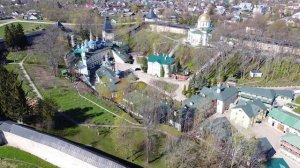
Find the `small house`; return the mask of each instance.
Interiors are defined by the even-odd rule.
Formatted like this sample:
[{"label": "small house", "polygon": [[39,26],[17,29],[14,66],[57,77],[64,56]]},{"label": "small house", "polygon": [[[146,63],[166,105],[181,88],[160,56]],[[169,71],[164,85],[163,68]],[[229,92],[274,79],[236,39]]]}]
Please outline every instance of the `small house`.
[{"label": "small house", "polygon": [[262,75],[262,72],[256,69],[252,70],[250,72],[250,77],[252,78],[257,77],[258,78],[262,77],[263,73]]},{"label": "small house", "polygon": [[268,115],[268,123],[277,130],[284,133],[291,133],[300,136],[300,117],[296,115],[282,109],[278,108],[273,108],[269,114]]},{"label": "small house", "polygon": [[[175,62],[174,58],[166,54],[159,54],[157,55],[153,54],[155,55],[150,55],[148,58],[148,68],[147,73],[153,75],[161,77],[168,77],[170,73],[171,69],[172,70],[175,63]],[[161,76],[161,71],[164,71],[164,76]]]},{"label": "small house", "polygon": [[280,146],[280,152],[287,156],[291,159],[300,164],[300,136],[295,135],[293,134],[289,134],[289,133],[281,137]]},{"label": "small house", "polygon": [[236,106],[232,108],[231,109],[230,120],[231,120],[238,125],[244,128],[248,128],[252,126],[257,122],[261,122],[266,116],[267,111],[267,107],[264,104],[264,103],[257,99],[258,100],[250,101],[246,101],[240,100]]}]

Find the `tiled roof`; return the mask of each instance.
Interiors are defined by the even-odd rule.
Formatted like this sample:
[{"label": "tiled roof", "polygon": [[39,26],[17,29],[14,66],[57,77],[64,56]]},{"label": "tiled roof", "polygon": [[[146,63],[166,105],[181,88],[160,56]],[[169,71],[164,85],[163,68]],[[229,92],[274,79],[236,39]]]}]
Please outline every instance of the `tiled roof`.
[{"label": "tiled roof", "polygon": [[169,65],[173,64],[175,60],[173,60],[175,59],[167,55],[163,54],[158,54],[160,55],[150,55],[148,58],[148,62],[157,62],[162,65]]},{"label": "tiled roof", "polygon": [[298,148],[299,150],[300,148],[300,136],[299,136],[292,134],[288,133],[286,134],[280,138],[284,141],[285,141],[290,144]]},{"label": "tiled roof", "polygon": [[271,117],[278,121],[295,129],[299,131],[300,131],[300,117],[297,116],[291,113],[278,108],[273,108],[269,114],[269,117]]}]

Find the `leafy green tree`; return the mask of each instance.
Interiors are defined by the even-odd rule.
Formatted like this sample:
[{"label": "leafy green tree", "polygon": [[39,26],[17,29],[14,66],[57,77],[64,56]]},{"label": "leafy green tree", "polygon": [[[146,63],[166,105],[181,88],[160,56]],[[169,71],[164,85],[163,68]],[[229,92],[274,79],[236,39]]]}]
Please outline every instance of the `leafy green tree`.
[{"label": "leafy green tree", "polygon": [[10,49],[20,49],[24,50],[28,43],[24,31],[23,27],[19,22],[16,27],[14,24],[13,24],[5,26],[4,33],[4,37],[6,46]]},{"label": "leafy green tree", "polygon": [[24,32],[23,26],[19,23],[18,23],[15,30],[15,34],[16,46],[23,50],[27,46],[28,42]]},{"label": "leafy green tree", "polygon": [[51,128],[53,121],[54,116],[57,114],[58,110],[58,106],[53,100],[49,99],[47,99],[43,100],[39,99],[36,105],[33,110],[33,115],[31,116],[32,120],[30,121],[35,121],[35,123],[40,125],[44,128],[48,128],[47,129]]},{"label": "leafy green tree", "polygon": [[15,121],[23,121],[24,116],[29,113],[29,107],[27,103],[25,91],[22,88],[22,82],[18,81],[18,75],[12,72],[7,71],[3,66],[0,66],[0,116]]},{"label": "leafy green tree", "polygon": [[161,66],[160,73],[160,77],[164,77],[165,75],[165,71],[163,66]]},{"label": "leafy green tree", "polygon": [[0,66],[6,63],[7,52],[1,51],[0,52]]},{"label": "leafy green tree", "polygon": [[9,26],[10,25],[6,25],[4,29],[4,33],[5,45],[8,47],[12,47],[13,45],[13,35],[11,30]]},{"label": "leafy green tree", "polygon": [[143,72],[147,73],[148,67],[148,62],[146,57],[143,57],[142,59],[142,63],[141,67],[143,71]]}]

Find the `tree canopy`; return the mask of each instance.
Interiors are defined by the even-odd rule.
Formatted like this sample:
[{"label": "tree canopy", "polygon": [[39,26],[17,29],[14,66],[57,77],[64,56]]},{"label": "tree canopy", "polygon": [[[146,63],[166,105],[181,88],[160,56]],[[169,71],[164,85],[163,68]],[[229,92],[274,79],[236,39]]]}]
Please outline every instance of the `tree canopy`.
[{"label": "tree canopy", "polygon": [[24,32],[23,26],[19,23],[16,25],[14,24],[6,25],[4,29],[4,37],[6,46],[11,49],[19,49],[23,50],[27,46],[28,42]]}]

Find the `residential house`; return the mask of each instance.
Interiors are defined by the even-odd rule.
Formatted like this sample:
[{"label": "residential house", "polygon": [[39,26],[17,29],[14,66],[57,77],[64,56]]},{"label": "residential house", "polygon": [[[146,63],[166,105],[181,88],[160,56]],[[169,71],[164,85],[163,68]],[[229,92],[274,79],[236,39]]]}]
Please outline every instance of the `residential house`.
[{"label": "residential house", "polygon": [[292,134],[288,133],[281,137],[280,146],[280,152],[287,156],[298,163],[299,165],[300,163],[300,136],[299,136]]},{"label": "residential house", "polygon": [[[148,57],[148,68],[147,73],[153,75],[161,77],[168,77],[172,70],[174,65],[175,65],[175,61],[174,58],[166,54],[159,54],[157,55],[153,54]],[[163,68],[164,72],[164,76],[161,76],[161,72]]]},{"label": "residential house", "polygon": [[258,77],[258,78],[262,77],[263,73],[262,75],[262,72],[256,69],[254,69],[250,71],[250,77],[255,78],[253,77]]},{"label": "residential house", "polygon": [[[178,130],[181,131],[187,131],[193,128],[195,117],[199,112],[203,112],[202,117],[206,118],[210,116],[215,113],[215,101],[214,101],[208,97],[204,97],[200,95],[193,95],[191,98],[187,99],[182,102],[182,107],[177,111],[175,111],[169,120],[169,123]],[[210,106],[207,105],[211,104],[210,105]],[[207,109],[205,110],[202,109]]]},{"label": "residential house", "polygon": [[271,126],[280,131],[284,133],[291,133],[300,136],[300,117],[290,112],[284,110],[280,108],[274,108],[269,112],[268,117],[268,122]]},{"label": "residential house", "polygon": [[215,100],[217,104],[216,111],[216,112],[221,114],[228,110],[231,103],[234,103],[238,96],[238,89],[235,87],[225,87],[218,84],[218,86],[210,87],[205,87],[200,91],[200,95],[201,95],[204,97],[208,97],[213,100]]},{"label": "residential house", "polygon": [[258,99],[257,99],[253,101],[249,101],[239,100],[239,101],[235,106],[231,108],[230,120],[231,120],[236,124],[244,128],[248,128],[252,126],[257,122],[261,122],[264,118],[265,119],[267,111],[267,107]]}]

